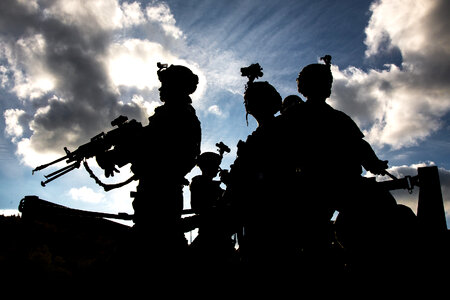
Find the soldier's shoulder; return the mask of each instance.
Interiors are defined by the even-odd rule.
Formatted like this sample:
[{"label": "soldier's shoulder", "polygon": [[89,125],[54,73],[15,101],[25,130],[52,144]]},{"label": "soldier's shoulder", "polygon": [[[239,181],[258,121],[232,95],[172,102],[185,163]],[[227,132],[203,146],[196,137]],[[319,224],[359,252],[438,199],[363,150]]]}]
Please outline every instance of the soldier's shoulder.
[{"label": "soldier's shoulder", "polygon": [[353,119],[348,115],[346,113],[339,110],[334,109],[334,117],[336,121],[336,122],[340,127],[344,127],[344,129],[343,130],[349,134],[351,134],[355,137],[359,138],[363,138],[364,136],[359,127]]},{"label": "soldier's shoulder", "polygon": [[198,175],[194,176],[191,180],[191,184],[194,184],[202,181],[204,176],[201,175]]}]

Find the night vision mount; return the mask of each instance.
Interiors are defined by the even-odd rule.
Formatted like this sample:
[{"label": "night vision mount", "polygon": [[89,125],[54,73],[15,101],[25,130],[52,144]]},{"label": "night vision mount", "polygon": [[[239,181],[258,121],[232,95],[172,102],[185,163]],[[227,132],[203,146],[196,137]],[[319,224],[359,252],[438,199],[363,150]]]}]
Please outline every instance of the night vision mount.
[{"label": "night vision mount", "polygon": [[262,73],[263,68],[258,64],[260,63],[257,63],[253,64],[249,65],[251,66],[241,68],[240,70],[241,72],[241,76],[246,77],[248,77],[248,84],[253,82],[256,79],[263,76],[263,71]]}]

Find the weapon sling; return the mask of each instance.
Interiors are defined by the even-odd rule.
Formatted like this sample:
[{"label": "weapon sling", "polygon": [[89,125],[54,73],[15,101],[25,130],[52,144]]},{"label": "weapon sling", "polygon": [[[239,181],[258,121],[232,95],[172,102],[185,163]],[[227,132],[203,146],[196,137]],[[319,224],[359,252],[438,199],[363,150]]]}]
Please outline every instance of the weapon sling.
[{"label": "weapon sling", "polygon": [[104,188],[105,191],[109,191],[116,188],[119,188],[128,184],[134,180],[136,180],[136,176],[134,175],[130,177],[130,178],[123,182],[115,184],[106,184],[101,181],[93,172],[90,168],[86,160],[84,162],[83,160],[83,165],[88,173],[89,173],[90,177],[94,179],[97,184]]}]

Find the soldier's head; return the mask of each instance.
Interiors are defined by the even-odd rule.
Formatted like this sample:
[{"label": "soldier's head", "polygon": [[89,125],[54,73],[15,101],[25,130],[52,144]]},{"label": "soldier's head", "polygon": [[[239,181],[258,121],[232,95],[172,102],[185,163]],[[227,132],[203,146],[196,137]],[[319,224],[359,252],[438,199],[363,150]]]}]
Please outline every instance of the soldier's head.
[{"label": "soldier's head", "polygon": [[327,55],[321,59],[325,61],[325,64],[312,64],[308,65],[302,69],[298,76],[297,81],[298,91],[308,99],[317,99],[324,100],[329,97],[330,97],[333,78],[330,67],[331,67],[331,56]]},{"label": "soldier's head", "polygon": [[244,94],[244,100],[245,106],[247,113],[252,115],[259,122],[264,121],[265,118],[271,118],[281,109],[282,99],[280,95],[274,87],[270,83],[263,81],[265,82],[253,82],[248,85],[246,90]]},{"label": "soldier's head", "polygon": [[222,158],[219,154],[212,152],[203,152],[197,159],[197,165],[201,170],[203,174],[204,175],[209,176],[213,178],[216,176],[220,168],[220,163],[221,165]]},{"label": "soldier's head", "polygon": [[157,73],[159,79],[161,83],[160,94],[161,101],[166,102],[171,99],[184,98],[189,98],[189,95],[195,92],[198,84],[198,76],[192,72],[189,68],[179,65],[170,65],[168,68],[167,65],[162,65],[158,63],[159,70]]},{"label": "soldier's head", "polygon": [[300,97],[296,95],[289,95],[283,100],[281,110],[280,109],[281,114],[283,114],[287,113],[290,109],[294,109],[300,105],[303,104],[303,100]]}]

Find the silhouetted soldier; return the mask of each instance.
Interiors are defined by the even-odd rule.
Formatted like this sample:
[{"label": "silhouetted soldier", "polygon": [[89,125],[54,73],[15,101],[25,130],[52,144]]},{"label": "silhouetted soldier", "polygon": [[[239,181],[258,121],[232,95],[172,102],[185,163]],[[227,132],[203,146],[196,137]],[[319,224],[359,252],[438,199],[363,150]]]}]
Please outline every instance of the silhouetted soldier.
[{"label": "silhouetted soldier", "polygon": [[[161,83],[160,91],[160,99],[164,104],[156,108],[154,114],[149,119],[149,124],[143,128],[138,141],[129,147],[127,151],[115,154],[116,161],[132,162],[131,170],[140,181],[133,200],[134,215],[134,228],[136,235],[136,251],[133,255],[141,255],[152,261],[170,265],[180,261],[183,253],[188,246],[180,223],[183,206],[183,198],[182,189],[187,183],[185,176],[195,165],[196,157],[200,154],[201,128],[189,95],[195,91],[198,83],[198,77],[187,67],[176,65],[167,66],[159,64],[158,77]],[[113,174],[114,164],[104,166],[106,174]]]},{"label": "silhouetted soldier", "polygon": [[214,180],[220,169],[220,165],[222,158],[218,153],[210,152],[204,152],[197,158],[197,165],[203,173],[192,178],[190,186],[191,198],[191,207],[196,214],[202,214],[202,212],[206,211],[212,207],[216,206],[219,198],[222,194],[224,190],[220,186],[222,181]]},{"label": "silhouetted soldier", "polygon": [[[326,64],[311,64],[302,69],[297,79],[298,91],[305,96],[307,100],[301,108],[297,122],[297,137],[293,146],[298,154],[297,164],[300,171],[303,200],[311,211],[307,219],[317,229],[317,234],[321,231],[326,235],[326,226],[321,226],[329,221],[334,211],[338,210],[340,214],[355,217],[352,226],[366,229],[367,232],[360,231],[360,238],[371,233],[368,227],[369,222],[374,223],[372,211],[376,211],[381,220],[384,213],[394,209],[395,201],[392,197],[387,199],[373,187],[375,183],[362,177],[362,167],[374,174],[383,174],[388,166],[386,161],[380,160],[376,155],[370,145],[363,139],[364,135],[352,119],[344,113],[333,108],[325,102],[330,97],[333,79],[331,71],[331,57],[327,55],[323,59]],[[322,242],[310,236],[313,241],[319,244]]]},{"label": "silhouetted soldier", "polygon": [[310,161],[313,165],[306,165],[310,174],[315,173],[322,173],[320,166],[332,167],[341,174],[353,178],[359,178],[362,172],[361,166],[375,174],[382,174],[388,166],[386,161],[379,160],[370,146],[363,138],[364,136],[358,127],[350,117],[344,113],[333,108],[326,103],[326,99],[331,96],[331,90],[333,79],[330,68],[331,64],[331,57],[327,55],[323,58],[327,64],[312,64],[305,67],[300,73],[297,79],[298,87],[298,91],[305,96],[307,100],[303,109],[304,113],[301,122],[308,126],[303,134],[307,135],[309,144],[306,150],[311,149],[308,154],[320,159]]},{"label": "silhouetted soldier", "polygon": [[[302,129],[297,136],[297,140],[303,143],[297,145],[297,150],[304,156],[299,166],[305,178],[312,183],[317,183],[317,188],[325,183],[339,189],[333,193],[343,189],[343,185],[349,188],[361,179],[362,167],[374,174],[383,174],[388,165],[386,161],[380,160],[366,141],[363,134],[353,120],[346,114],[333,108],[325,102],[330,95],[333,79],[330,67],[331,56],[324,57],[326,64],[312,64],[307,66],[301,71],[297,80],[299,92],[305,96],[307,100],[302,107],[297,123]],[[325,170],[330,170],[339,175],[326,179],[323,175]],[[333,203],[338,208],[346,204],[338,202]]]},{"label": "silhouetted soldier", "polygon": [[241,141],[238,144],[237,157],[230,169],[230,179],[224,197],[232,200],[232,206],[235,210],[242,229],[238,230],[238,240],[240,253],[251,268],[280,267],[286,267],[286,263],[292,256],[286,252],[294,248],[291,244],[294,240],[291,235],[292,231],[291,223],[292,219],[288,214],[292,212],[290,200],[285,196],[288,183],[285,179],[286,173],[283,152],[282,140],[280,136],[282,132],[282,122],[274,116],[281,108],[282,98],[275,88],[267,82],[253,82],[251,76],[244,95],[245,110],[256,119],[258,126],[245,142]]},{"label": "silhouetted soldier", "polygon": [[229,263],[233,257],[234,251],[234,242],[231,237],[232,231],[227,227],[228,223],[227,218],[228,209],[223,204],[220,199],[224,191],[221,187],[222,180],[214,180],[220,170],[220,166],[224,151],[231,151],[225,144],[219,143],[218,145],[220,154],[212,152],[203,152],[196,161],[203,174],[195,176],[192,180],[190,185],[191,197],[191,207],[197,215],[199,219],[199,228],[198,235],[191,245],[195,255],[194,257],[197,263],[202,264],[197,267],[209,268],[207,269],[222,267]]}]

